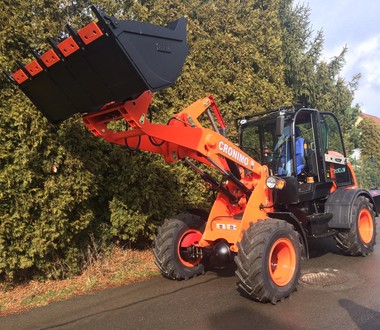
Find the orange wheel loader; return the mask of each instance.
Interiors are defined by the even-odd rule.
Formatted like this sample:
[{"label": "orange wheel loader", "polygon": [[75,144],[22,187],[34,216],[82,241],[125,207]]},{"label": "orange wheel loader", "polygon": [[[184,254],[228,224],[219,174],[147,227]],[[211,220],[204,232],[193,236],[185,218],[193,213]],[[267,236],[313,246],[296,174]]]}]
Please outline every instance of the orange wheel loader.
[{"label": "orange wheel loader", "polygon": [[[300,273],[300,259],[309,257],[309,241],[333,235],[340,250],[347,255],[365,256],[373,252],[376,236],[375,217],[380,209],[379,192],[359,189],[350,163],[346,155],[339,123],[333,113],[307,108],[283,107],[238,118],[235,123],[239,132],[239,146],[226,138],[226,126],[212,95],[202,98],[171,118],[166,124],[153,123],[149,118],[148,111],[153,93],[173,85],[180,74],[188,52],[186,37],[186,20],[182,18],[163,27],[141,22],[117,19],[92,6],[97,20],[78,30],[68,26],[69,36],[59,42],[50,39],[51,48],[43,53],[35,54],[35,60],[18,68],[13,74],[5,73],[54,125],[78,113],[82,115],[84,123],[91,133],[110,142],[136,149],[161,154],[167,163],[183,162],[197,173],[215,193],[215,201],[210,210],[190,210],[167,219],[158,230],[153,250],[157,266],[165,277],[178,280],[188,279],[205,272],[205,264],[212,258],[225,263],[235,261],[238,284],[253,300],[275,303],[290,295],[296,288]],[[108,124],[115,121],[125,121],[127,128],[123,131],[113,131]],[[200,116],[207,118],[207,125],[202,125]],[[204,164],[214,170],[209,172],[199,164]]]}]

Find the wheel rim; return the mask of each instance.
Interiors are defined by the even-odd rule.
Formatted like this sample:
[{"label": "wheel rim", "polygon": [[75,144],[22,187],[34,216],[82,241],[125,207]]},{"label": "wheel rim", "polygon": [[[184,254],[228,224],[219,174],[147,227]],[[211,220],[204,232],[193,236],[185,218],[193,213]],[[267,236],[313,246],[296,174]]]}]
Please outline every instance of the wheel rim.
[{"label": "wheel rim", "polygon": [[373,233],[373,225],[372,216],[371,212],[367,209],[362,209],[359,214],[358,225],[358,229],[360,237],[363,242],[367,244],[372,241]]},{"label": "wheel rim", "polygon": [[285,238],[279,238],[273,245],[269,255],[269,270],[271,278],[277,286],[284,286],[290,283],[292,279],[295,272],[296,266],[296,253],[293,244],[289,239]]},{"label": "wheel rim", "polygon": [[201,259],[202,258],[192,258],[190,257],[188,252],[188,248],[199,242],[203,234],[199,231],[194,229],[190,229],[190,230],[185,231],[181,237],[178,243],[178,257],[182,264],[188,267],[194,267],[200,263]]}]

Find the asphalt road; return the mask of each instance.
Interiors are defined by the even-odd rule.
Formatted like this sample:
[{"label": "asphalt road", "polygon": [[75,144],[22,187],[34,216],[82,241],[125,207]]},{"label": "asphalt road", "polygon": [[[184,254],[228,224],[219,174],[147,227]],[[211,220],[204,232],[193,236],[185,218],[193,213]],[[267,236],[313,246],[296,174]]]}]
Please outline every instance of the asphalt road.
[{"label": "asphalt road", "polygon": [[251,301],[242,295],[237,289],[233,266],[223,270],[209,271],[206,275],[187,281],[177,282],[158,277],[141,283],[107,290],[94,294],[56,303],[24,313],[0,318],[0,329],[170,329],[380,329],[380,244],[376,244],[375,253],[367,257],[347,257],[339,254],[332,239],[327,239],[313,245],[312,258],[303,262],[301,278],[298,291],[277,305],[263,304]]}]

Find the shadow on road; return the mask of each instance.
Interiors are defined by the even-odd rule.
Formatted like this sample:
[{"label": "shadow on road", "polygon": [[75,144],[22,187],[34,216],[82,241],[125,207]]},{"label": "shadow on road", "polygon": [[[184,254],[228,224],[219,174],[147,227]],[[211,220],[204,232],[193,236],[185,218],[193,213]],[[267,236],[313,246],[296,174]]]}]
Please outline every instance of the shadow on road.
[{"label": "shadow on road", "polygon": [[[311,259],[320,257],[329,253],[337,255],[344,255],[337,247],[335,239],[332,237],[327,237],[327,238],[311,240],[309,241],[310,257]],[[380,230],[380,217],[376,217],[377,227],[377,232],[379,232]],[[379,242],[379,239],[377,239],[377,242]]]},{"label": "shadow on road", "polygon": [[235,276],[235,272],[237,268],[236,264],[233,262],[230,263],[226,265],[211,264],[207,269],[207,271],[211,271],[216,273],[218,277],[231,277]]},{"label": "shadow on road", "polygon": [[335,254],[338,255],[342,255],[342,254],[338,248],[337,249],[336,243],[333,237],[328,238],[312,240],[309,243],[310,254],[310,258],[317,258],[329,253]]},{"label": "shadow on road", "polygon": [[278,322],[275,317],[269,317],[263,314],[254,312],[250,309],[240,307],[238,308],[233,308],[221,311],[223,312],[213,314],[209,316],[208,325],[207,329],[254,329],[295,329],[292,327],[288,327],[283,324]]},{"label": "shadow on road", "polygon": [[367,308],[347,299],[340,299],[339,304],[346,310],[353,321],[355,322],[359,329],[380,329],[380,312]]}]

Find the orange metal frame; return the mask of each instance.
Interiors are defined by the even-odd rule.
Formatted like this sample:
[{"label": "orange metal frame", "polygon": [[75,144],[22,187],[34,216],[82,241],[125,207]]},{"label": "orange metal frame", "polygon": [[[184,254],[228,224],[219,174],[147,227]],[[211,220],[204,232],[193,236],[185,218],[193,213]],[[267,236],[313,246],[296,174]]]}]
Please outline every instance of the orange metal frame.
[{"label": "orange metal frame", "polygon": [[[261,218],[266,218],[266,213],[273,211],[272,194],[265,185],[265,181],[268,176],[268,168],[259,164],[220,133],[214,130],[203,127],[198,118],[208,110],[217,121],[219,128],[225,128],[224,121],[212,96],[206,97],[195,102],[176,115],[165,125],[150,122],[147,115],[152,96],[151,91],[146,91],[137,98],[123,103],[115,103],[107,104],[97,112],[88,114],[83,117],[84,123],[93,134],[115,144],[125,145],[132,149],[137,149],[161,154],[166,162],[171,163],[186,159],[190,159],[198,161],[214,168],[224,174],[232,175],[227,160],[228,159],[236,164],[240,173],[240,183],[233,180],[227,180],[222,183],[224,191],[228,191],[229,195],[222,192],[218,194],[213,206],[202,238],[198,245],[204,247],[219,239],[225,239],[231,246],[231,250],[237,252],[237,243],[241,238],[243,230],[248,228],[250,222],[254,222]],[[125,120],[129,127],[124,131],[114,131],[108,127],[109,122]],[[233,202],[229,196],[234,196]]]}]

